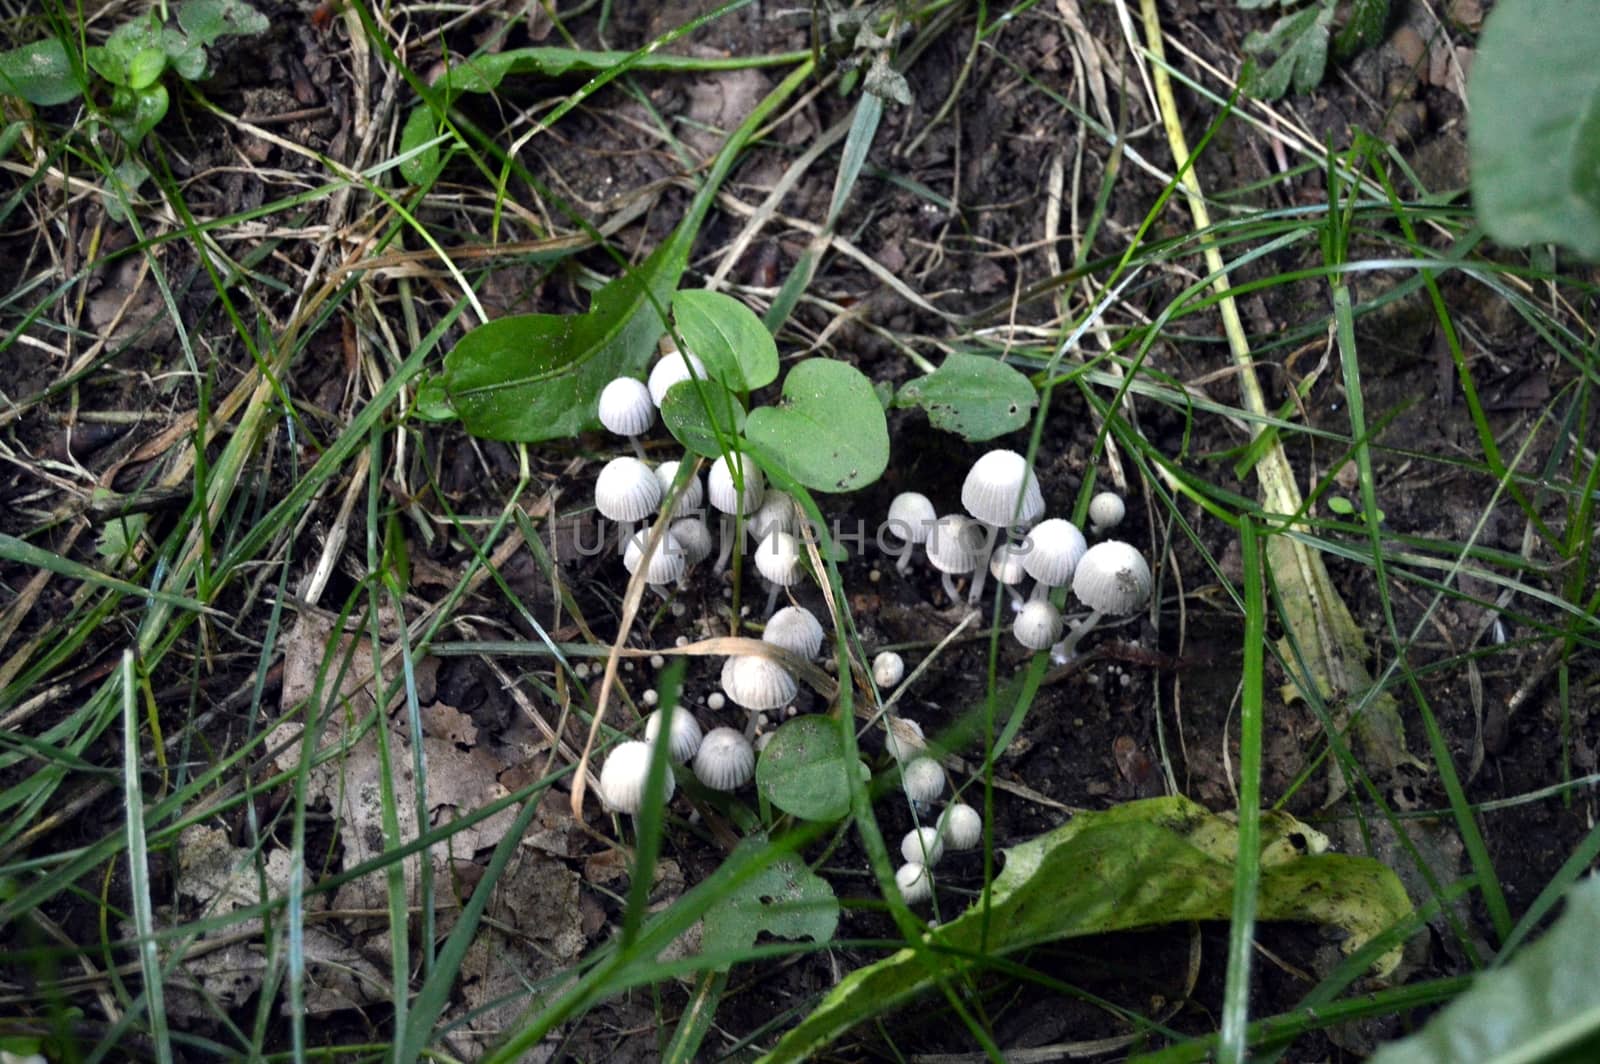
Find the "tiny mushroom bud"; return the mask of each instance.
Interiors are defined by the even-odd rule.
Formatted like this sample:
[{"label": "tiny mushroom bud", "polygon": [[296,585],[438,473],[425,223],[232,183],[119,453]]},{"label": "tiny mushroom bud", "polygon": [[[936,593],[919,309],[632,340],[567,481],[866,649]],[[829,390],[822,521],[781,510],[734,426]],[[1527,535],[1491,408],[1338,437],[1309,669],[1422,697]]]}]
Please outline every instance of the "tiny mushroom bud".
[{"label": "tiny mushroom bud", "polygon": [[901,844],[902,855],[907,862],[921,864],[930,868],[937,864],[944,852],[944,843],[937,827],[918,827],[905,835]]},{"label": "tiny mushroom bud", "polygon": [[607,462],[596,479],[595,496],[596,508],[608,519],[626,524],[642,520],[657,509],[661,500],[661,486],[654,473],[646,463],[631,457],[620,457]]},{"label": "tiny mushroom bud", "polygon": [[810,659],[819,652],[824,636],[823,628],[811,611],[799,606],[788,606],[777,611],[767,622],[762,636],[763,640],[790,651],[803,658]]},{"label": "tiny mushroom bud", "polygon": [[977,846],[982,836],[982,817],[973,807],[957,801],[946,808],[939,822],[940,833],[949,849],[954,850],[966,850]]},{"label": "tiny mushroom bud", "polygon": [[[696,514],[704,506],[704,488],[698,475],[693,475],[688,479],[682,492],[673,506],[671,517],[680,519]],[[663,500],[667,499],[681,464],[678,460],[662,462],[654,471],[660,484]]]},{"label": "tiny mushroom bud", "polygon": [[925,544],[937,520],[937,514],[928,496],[915,492],[906,492],[898,495],[891,501],[886,521],[886,527],[907,545],[899,555],[896,565],[897,570],[903,574],[907,571],[914,553],[913,546]]},{"label": "tiny mushroom bud", "polygon": [[[1010,527],[1029,528],[1043,515],[1044,501],[1036,476],[1023,455],[1003,448],[984,454],[969,471],[962,488],[962,503],[967,512],[993,532]],[[969,603],[975,603],[981,595],[987,572],[987,556],[977,558],[976,572],[969,598]],[[985,548],[994,542],[992,533],[985,542]]]},{"label": "tiny mushroom bud", "polygon": [[926,750],[926,742],[923,729],[918,722],[909,718],[888,716],[885,743],[886,750],[895,761],[904,764],[924,754]]},{"label": "tiny mushroom bud", "polygon": [[1064,622],[1059,611],[1048,599],[1034,599],[1027,603],[1014,622],[1013,630],[1015,638],[1027,649],[1036,651],[1048,648],[1060,638]]},{"label": "tiny mushroom bud", "polygon": [[1125,542],[1108,540],[1089,548],[1079,563],[1073,578],[1073,591],[1076,597],[1093,612],[1083,621],[1074,625],[1070,634],[1052,650],[1052,657],[1068,662],[1075,656],[1076,646],[1104,615],[1120,616],[1134,612],[1148,601],[1152,585],[1152,575],[1148,564],[1138,550]]},{"label": "tiny mushroom bud", "polygon": [[643,449],[638,438],[649,430],[655,419],[655,406],[645,384],[631,377],[619,377],[607,384],[600,394],[598,408],[599,421],[612,433],[629,438],[639,458],[644,459]]},{"label": "tiny mushroom bud", "polygon": [[733,728],[719,727],[706,734],[694,759],[695,776],[709,788],[720,791],[733,791],[747,783],[754,776],[755,752],[750,739]]},{"label": "tiny mushroom bud", "polygon": [[945,786],[945,776],[943,768],[938,762],[929,757],[920,756],[903,765],[902,770],[902,780],[907,795],[915,804],[924,805],[936,801],[943,793]]},{"label": "tiny mushroom bud", "polygon": [[672,385],[689,379],[692,365],[695,377],[705,379],[707,375],[703,362],[692,354],[687,356],[675,350],[663,355],[651,370],[648,380],[648,390],[651,398],[657,406],[661,404]]},{"label": "tiny mushroom bud", "polygon": [[658,709],[647,718],[645,729],[646,741],[654,742],[661,729],[665,714],[671,713],[671,723],[669,737],[669,754],[675,762],[684,763],[694,757],[702,742],[702,731],[698,722],[687,709],[680,706],[670,709]]},{"label": "tiny mushroom bud", "polygon": [[963,515],[951,514],[938,519],[927,540],[925,547],[930,564],[942,574],[942,584],[947,596],[954,602],[959,599],[950,575],[970,573],[977,564],[977,554],[984,546],[985,532],[982,526]]},{"label": "tiny mushroom bud", "polygon": [[728,697],[738,705],[752,712],[781,708],[794,698],[798,690],[796,679],[778,663],[757,655],[740,655],[726,658],[721,674],[721,684]]},{"label": "tiny mushroom bud", "polygon": [[1114,492],[1104,491],[1093,496],[1090,501],[1088,511],[1091,533],[1099,534],[1119,525],[1125,516],[1125,505],[1123,499]]},{"label": "tiny mushroom bud", "polygon": [[[600,794],[607,807],[617,812],[637,814],[645,803],[645,790],[651,759],[651,745],[642,741],[630,740],[619,743],[611,749],[602,768],[600,778]],[[670,800],[675,789],[675,780],[669,771],[663,774],[659,798],[661,805]]]},{"label": "tiny mushroom bud", "polygon": [[874,682],[881,688],[889,688],[898,684],[904,676],[905,670],[904,661],[900,655],[891,651],[880,652],[874,659],[872,670]]},{"label": "tiny mushroom bud", "polygon": [[932,893],[931,875],[926,866],[919,863],[907,863],[898,868],[895,876],[897,886],[906,904],[914,905],[929,899]]}]

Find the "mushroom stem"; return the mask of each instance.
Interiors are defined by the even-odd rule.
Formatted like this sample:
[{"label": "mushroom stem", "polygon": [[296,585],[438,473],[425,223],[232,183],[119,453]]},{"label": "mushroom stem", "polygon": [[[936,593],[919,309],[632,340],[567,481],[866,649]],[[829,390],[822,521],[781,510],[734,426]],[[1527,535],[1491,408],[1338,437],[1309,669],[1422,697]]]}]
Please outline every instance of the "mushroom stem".
[{"label": "mushroom stem", "polygon": [[955,586],[950,573],[946,572],[941,572],[943,590],[952,604],[958,603],[961,597]]},{"label": "mushroom stem", "polygon": [[905,549],[900,554],[895,566],[897,572],[903,576],[908,573],[909,569],[915,550],[915,546],[907,541]]},{"label": "mushroom stem", "polygon": [[1037,580],[1029,596],[1030,601],[1049,599],[1049,594],[1052,589],[1051,585],[1045,583]]},{"label": "mushroom stem", "polygon": [[975,606],[980,600],[989,571],[989,563],[1001,529],[979,521],[979,526],[987,532],[984,542],[974,556],[975,565],[972,582],[968,596],[968,604]]},{"label": "mushroom stem", "polygon": [[781,589],[779,583],[768,581],[769,593],[766,606],[765,617],[770,618],[774,613],[776,609],[779,594]]},{"label": "mushroom stem", "polygon": [[730,515],[723,514],[719,524],[719,531],[720,545],[718,557],[713,571],[714,575],[720,576],[726,569],[731,558],[736,538],[737,525]]},{"label": "mushroom stem", "polygon": [[1007,587],[1010,598],[1010,604],[1013,612],[1020,612],[1025,606],[1028,600],[1013,587]]},{"label": "mushroom stem", "polygon": [[1085,635],[1094,628],[1098,621],[1104,614],[1099,610],[1095,610],[1080,622],[1074,622],[1068,635],[1051,648],[1051,661],[1056,664],[1066,664],[1077,657],[1076,647]]},{"label": "mushroom stem", "polygon": [[640,437],[636,436],[627,437],[634,450],[636,457],[643,462],[648,462],[646,454],[642,443]]}]

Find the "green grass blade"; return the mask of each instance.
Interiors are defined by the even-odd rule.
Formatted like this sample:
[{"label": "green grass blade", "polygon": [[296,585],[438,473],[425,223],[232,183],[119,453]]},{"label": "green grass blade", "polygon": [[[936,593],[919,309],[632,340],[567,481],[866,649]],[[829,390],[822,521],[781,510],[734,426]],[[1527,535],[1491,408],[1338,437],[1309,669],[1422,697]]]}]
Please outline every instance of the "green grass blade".
[{"label": "green grass blade", "polygon": [[164,982],[158,949],[152,899],[139,748],[139,720],[134,653],[129,649],[123,652],[120,669],[123,727],[123,776],[130,892],[135,927],[139,937],[139,962],[145,988],[144,999],[149,1020],[150,1034],[159,1064],[170,1064],[173,1058],[163,993]]}]

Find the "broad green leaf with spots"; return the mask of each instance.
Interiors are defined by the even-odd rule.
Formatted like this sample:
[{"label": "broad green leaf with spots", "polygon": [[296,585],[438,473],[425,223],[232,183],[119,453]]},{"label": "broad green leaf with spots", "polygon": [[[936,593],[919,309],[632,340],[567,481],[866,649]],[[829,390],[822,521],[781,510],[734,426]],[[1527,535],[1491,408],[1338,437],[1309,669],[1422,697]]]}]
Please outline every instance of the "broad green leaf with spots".
[{"label": "broad green leaf with spots", "polygon": [[886,467],[890,450],[886,420],[871,382],[858,370],[844,362],[813,357],[796,365],[786,376],[778,405],[758,408],[749,415],[745,435],[763,462],[783,469],[806,487],[823,492],[849,492],[875,481]]}]

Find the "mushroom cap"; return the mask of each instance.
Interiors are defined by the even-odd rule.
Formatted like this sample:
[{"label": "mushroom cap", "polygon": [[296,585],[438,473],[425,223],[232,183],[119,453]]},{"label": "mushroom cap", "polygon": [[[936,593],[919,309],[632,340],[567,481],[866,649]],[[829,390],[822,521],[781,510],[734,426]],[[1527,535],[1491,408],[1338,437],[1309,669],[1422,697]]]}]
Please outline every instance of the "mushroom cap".
[{"label": "mushroom cap", "polygon": [[931,876],[927,868],[919,863],[907,863],[897,869],[895,876],[897,886],[905,903],[909,905],[914,905],[929,899],[932,894]]},{"label": "mushroom cap", "polygon": [[1026,648],[1036,651],[1048,648],[1060,639],[1063,627],[1062,615],[1054,604],[1044,599],[1034,599],[1029,601],[1017,615],[1013,627],[1015,638]]},{"label": "mushroom cap", "polygon": [[[600,777],[600,794],[606,806],[617,812],[637,814],[643,806],[652,750],[650,744],[635,739],[619,743],[611,748],[602,767]],[[675,780],[669,771],[662,776],[660,803],[664,804],[670,800],[675,790]]]},{"label": "mushroom cap", "polygon": [[1137,549],[1122,541],[1108,540],[1089,548],[1079,563],[1073,578],[1072,589],[1078,599],[1091,609],[1110,615],[1122,615],[1134,612],[1148,601],[1152,585],[1152,574],[1147,562]]},{"label": "mushroom cap", "polygon": [[755,551],[755,563],[761,575],[771,583],[786,587],[799,582],[804,575],[799,542],[793,535],[782,531],[772,531],[762,540]]},{"label": "mushroom cap", "polygon": [[747,514],[747,526],[751,537],[759,543],[776,530],[792,534],[798,532],[799,524],[794,500],[787,493],[774,489],[765,490],[761,504],[753,514]]},{"label": "mushroom cap", "polygon": [[955,574],[969,573],[975,568],[977,554],[984,544],[987,532],[982,525],[963,515],[951,514],[938,518],[924,546],[930,562],[938,571]]},{"label": "mushroom cap", "polygon": [[[735,489],[733,479],[726,456],[719,456],[712,464],[708,473],[707,494],[712,506],[723,513],[734,514],[739,511],[739,492]],[[764,479],[761,471],[754,461],[742,455],[736,455],[738,465],[743,473],[744,486],[742,511],[746,517],[752,516],[760,507],[765,493]]]},{"label": "mushroom cap", "polygon": [[757,655],[739,655],[726,659],[721,674],[721,686],[731,700],[747,710],[761,711],[781,708],[794,698],[798,688],[795,678],[778,663]]},{"label": "mushroom cap", "polygon": [[982,838],[982,817],[973,807],[956,801],[947,807],[939,821],[939,830],[949,850],[966,850],[975,847]]},{"label": "mushroom cap", "polygon": [[1096,494],[1091,498],[1088,509],[1088,516],[1093,530],[1098,531],[1115,527],[1125,518],[1126,508],[1123,500],[1116,492],[1105,491]]},{"label": "mushroom cap", "polygon": [[884,651],[876,655],[873,662],[872,671],[874,682],[881,688],[891,687],[899,683],[905,674],[904,662],[900,654],[890,651]]},{"label": "mushroom cap", "polygon": [[1053,587],[1063,586],[1069,582],[1089,547],[1081,531],[1069,521],[1059,518],[1052,518],[1041,522],[1031,530],[1023,545],[1023,564],[1028,573],[1041,583]]},{"label": "mushroom cap", "polygon": [[685,556],[686,567],[693,567],[711,555],[714,546],[711,532],[705,521],[698,517],[685,517],[674,521],[668,531],[678,543]]},{"label": "mushroom cap", "polygon": [[890,505],[886,520],[887,526],[903,541],[916,545],[926,542],[938,517],[932,503],[925,495],[915,492],[906,492],[895,496]]},{"label": "mushroom cap", "polygon": [[[673,507],[671,517],[682,518],[699,512],[704,504],[704,489],[700,478],[697,473],[689,478],[682,493]],[[674,460],[661,463],[656,467],[655,474],[660,485],[663,502],[668,497],[681,464],[681,461]]]},{"label": "mushroom cap", "polygon": [[963,484],[962,505],[979,522],[998,527],[1016,526],[1029,527],[1044,513],[1044,501],[1037,479],[1024,456],[1012,450],[998,449],[984,454],[974,463]]},{"label": "mushroom cap", "polygon": [[945,775],[943,767],[936,761],[926,756],[919,756],[902,765],[902,781],[907,794],[914,802],[927,803],[935,801],[943,794],[945,786]]},{"label": "mushroom cap", "polygon": [[[664,532],[655,552],[650,559],[645,576],[646,582],[653,585],[671,584],[683,576],[688,564],[686,551],[670,530]],[[624,550],[623,564],[630,574],[636,573],[643,559],[649,533],[648,529],[641,529],[630,538]]]},{"label": "mushroom cap", "polygon": [[817,618],[807,608],[791,605],[778,610],[767,622],[762,636],[763,640],[783,648],[804,658],[810,659],[819,652],[824,636],[823,628]]},{"label": "mushroom cap", "polygon": [[697,378],[705,379],[708,375],[703,362],[692,354],[687,355],[675,350],[662,355],[650,372],[647,386],[651,398],[656,405],[660,405],[672,385],[690,378],[691,365]]},{"label": "mushroom cap", "polygon": [[741,732],[729,727],[717,727],[705,735],[695,756],[693,766],[696,777],[709,788],[720,791],[733,791],[753,779],[755,764],[755,753],[752,743]]},{"label": "mushroom cap", "polygon": [[607,462],[596,479],[595,494],[596,506],[607,519],[620,522],[640,521],[656,510],[661,500],[661,486],[654,473],[647,464],[634,457],[619,457]]},{"label": "mushroom cap", "polygon": [[1027,575],[1025,563],[1026,551],[1021,544],[1007,542],[997,545],[990,557],[989,568],[990,573],[999,583],[1009,586],[1013,586],[1021,582]]},{"label": "mushroom cap", "polygon": [[654,742],[659,733],[666,714],[671,712],[671,722],[669,738],[669,753],[672,759],[679,763],[688,762],[698,750],[703,738],[701,726],[688,709],[680,705],[669,710],[665,708],[656,710],[647,717],[644,731],[647,742]]},{"label": "mushroom cap", "polygon": [[630,377],[619,377],[608,383],[601,392],[598,405],[599,419],[606,429],[618,436],[635,437],[647,432],[655,420],[656,409],[645,383]]},{"label": "mushroom cap", "polygon": [[903,837],[901,845],[902,855],[907,862],[932,867],[938,863],[944,852],[945,846],[937,827],[917,827]]},{"label": "mushroom cap", "polygon": [[926,742],[923,729],[914,719],[892,716],[887,717],[888,724],[885,742],[885,749],[896,762],[903,764],[923,755],[926,750]]}]

